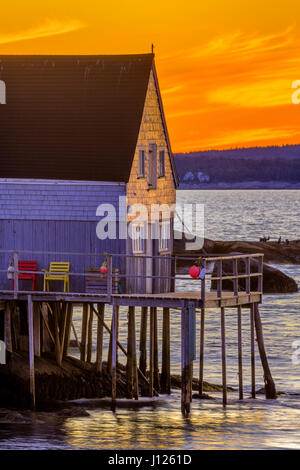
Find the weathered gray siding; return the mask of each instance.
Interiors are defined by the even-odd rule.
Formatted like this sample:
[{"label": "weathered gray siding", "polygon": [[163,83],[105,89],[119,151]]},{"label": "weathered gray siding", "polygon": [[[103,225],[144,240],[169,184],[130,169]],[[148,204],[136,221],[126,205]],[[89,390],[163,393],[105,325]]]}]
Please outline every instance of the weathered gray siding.
[{"label": "weathered gray siding", "polygon": [[[0,250],[24,250],[77,253],[125,253],[125,241],[116,239],[99,240],[96,235],[96,227],[100,217],[96,217],[96,209],[100,203],[112,203],[117,209],[119,196],[125,196],[125,184],[92,183],[86,182],[74,183],[20,180],[16,181],[0,180]],[[86,257],[73,255],[59,256],[26,253],[28,254],[20,254],[20,259],[34,259],[38,261],[38,269],[48,269],[50,261],[71,261],[71,271],[78,272],[84,272],[85,268],[91,266],[100,266],[104,260],[93,256]],[[70,285],[72,291],[84,291],[84,278],[71,278]],[[6,273],[0,273],[0,288],[10,288],[10,283],[6,277]],[[2,255],[0,257],[0,269],[6,269],[9,261],[9,254]],[[30,287],[30,281],[19,281],[24,288]],[[39,276],[39,287],[42,287],[42,276]],[[61,286],[57,284],[58,291]]]}]

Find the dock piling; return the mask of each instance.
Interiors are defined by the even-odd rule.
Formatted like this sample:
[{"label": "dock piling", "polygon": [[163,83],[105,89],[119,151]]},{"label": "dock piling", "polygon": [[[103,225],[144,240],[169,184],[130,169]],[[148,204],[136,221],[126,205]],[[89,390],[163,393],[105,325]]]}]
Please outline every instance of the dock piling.
[{"label": "dock piling", "polygon": [[237,313],[238,333],[238,368],[239,388],[239,399],[242,400],[243,398],[243,377],[242,356],[242,311],[241,306],[237,306]]},{"label": "dock piling", "polygon": [[103,344],[104,322],[104,315],[105,305],[104,303],[101,303],[97,304],[98,315],[97,328],[97,332],[96,363],[96,371],[100,373],[102,373],[102,369],[103,349]]},{"label": "dock piling", "polygon": [[263,335],[262,324],[260,316],[258,304],[256,302],[254,305],[254,316],[256,332],[258,345],[262,366],[264,371],[265,393],[267,399],[276,399],[276,389],[275,384],[272,377],[265,349]]},{"label": "dock piling", "polygon": [[161,385],[161,393],[171,394],[171,387],[170,364],[170,313],[169,308],[163,308],[163,325],[162,348],[162,362]]},{"label": "dock piling", "polygon": [[226,341],[225,320],[225,308],[221,306],[221,333],[222,353],[222,376],[223,396],[223,406],[226,406],[227,402],[227,387],[226,366]]},{"label": "dock piling", "polygon": [[199,397],[201,398],[203,395],[203,385],[204,365],[204,343],[205,323],[205,310],[203,307],[201,310],[200,336],[200,348],[199,369]]},{"label": "dock piling", "polygon": [[251,397],[254,399],[256,397],[255,382],[255,341],[254,320],[254,304],[251,304],[250,311],[250,331],[251,351]]},{"label": "dock piling", "polygon": [[28,322],[29,344],[29,373],[30,395],[30,406],[33,411],[36,403],[35,396],[35,383],[34,360],[34,330],[33,321],[34,323],[33,316],[33,304],[31,295],[28,295]]}]

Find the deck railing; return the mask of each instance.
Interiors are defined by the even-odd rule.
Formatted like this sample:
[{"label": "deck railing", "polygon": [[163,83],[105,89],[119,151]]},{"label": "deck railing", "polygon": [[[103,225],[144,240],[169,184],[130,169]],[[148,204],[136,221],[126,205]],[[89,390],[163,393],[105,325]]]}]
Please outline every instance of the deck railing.
[{"label": "deck railing", "polygon": [[[205,275],[203,279],[195,279],[188,277],[189,281],[200,282],[199,289],[195,289],[201,292],[201,298],[204,303],[207,289],[207,281],[211,280],[211,288],[217,291],[217,299],[222,300],[224,291],[231,291],[234,297],[238,297],[242,291],[248,294],[255,292],[259,294],[263,294],[263,254],[219,255],[203,255],[199,258],[188,256],[172,256],[167,254],[158,256],[117,254],[107,253],[97,254],[91,253],[58,252],[23,250],[0,250],[0,255],[9,254],[13,262],[10,274],[13,276],[14,284],[13,292],[15,300],[20,293],[29,293],[19,289],[19,270],[18,263],[20,259],[20,255],[27,257],[28,255],[32,256],[43,255],[67,257],[92,257],[106,260],[107,265],[106,280],[106,290],[105,299],[108,303],[114,294],[113,291],[113,279],[118,278],[127,280],[130,279],[139,279],[166,280],[175,282],[181,280],[187,281],[187,275],[184,276],[176,274],[176,264],[180,261],[184,261],[191,266],[194,264],[200,264],[205,270]],[[145,274],[127,273],[126,271],[115,273],[114,269],[120,265],[120,260],[125,261],[130,261],[131,259],[136,260],[141,258],[144,262],[148,259],[155,260],[169,260],[173,265],[173,269],[174,275]],[[88,276],[96,279],[103,279],[103,274],[90,272],[70,272],[66,273],[71,277],[84,277]],[[31,274],[44,276],[45,272],[40,270],[38,271],[22,270],[22,274]],[[1,293],[12,293],[12,289],[5,290],[0,287]],[[7,274],[8,269],[1,268],[0,273]],[[66,292],[56,291],[49,294],[64,294]],[[30,291],[31,294],[40,293],[45,291]],[[54,272],[50,274],[64,274]]]}]

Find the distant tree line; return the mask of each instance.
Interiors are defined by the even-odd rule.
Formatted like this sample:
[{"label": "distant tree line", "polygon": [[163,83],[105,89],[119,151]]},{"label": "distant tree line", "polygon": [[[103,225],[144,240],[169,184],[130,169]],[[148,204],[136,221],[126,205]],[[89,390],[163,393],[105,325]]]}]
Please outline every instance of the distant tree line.
[{"label": "distant tree line", "polygon": [[179,178],[181,182],[188,171],[193,173],[195,176],[194,184],[199,183],[196,177],[198,172],[202,172],[210,177],[210,183],[217,183],[221,182],[230,183],[256,181],[266,182],[271,181],[282,181],[294,183],[300,182],[300,156],[294,159],[284,158],[247,158],[228,158],[225,153],[219,153],[216,155],[208,155],[175,155],[175,160]]}]

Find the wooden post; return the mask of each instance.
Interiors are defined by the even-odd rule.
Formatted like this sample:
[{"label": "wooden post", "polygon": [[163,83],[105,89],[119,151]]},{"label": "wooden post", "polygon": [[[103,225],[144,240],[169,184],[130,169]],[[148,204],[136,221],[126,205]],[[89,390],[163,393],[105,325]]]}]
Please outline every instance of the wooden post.
[{"label": "wooden post", "polygon": [[204,365],[204,342],[205,322],[205,310],[203,307],[201,310],[201,314],[200,335],[200,350],[199,371],[199,397],[201,398],[203,395],[203,385]]},{"label": "wooden post", "polygon": [[276,399],[276,389],[275,384],[273,380],[269,366],[267,357],[264,345],[263,333],[261,320],[259,312],[258,304],[256,302],[254,305],[254,315],[256,332],[258,345],[262,366],[264,371],[265,393],[267,399]]},{"label": "wooden post", "polygon": [[218,276],[217,285],[217,296],[220,301],[222,297],[222,259],[217,261],[217,278]]},{"label": "wooden post", "polygon": [[6,302],[6,306],[4,314],[4,340],[6,349],[9,353],[13,351],[12,342],[12,333],[11,312],[11,306],[10,302]]},{"label": "wooden post", "polygon": [[55,348],[55,352],[57,364],[60,366],[62,361],[61,346],[59,330],[59,319],[58,315],[59,315],[58,311],[59,307],[56,303],[54,306],[54,328]]},{"label": "wooden post", "polygon": [[113,304],[112,323],[112,376],[111,374],[112,380],[112,400],[111,407],[114,412],[116,408],[116,398],[117,376],[117,353],[116,355],[117,349],[117,322],[118,310],[118,306],[114,305]]},{"label": "wooden post", "polygon": [[157,313],[157,309],[158,308],[154,307],[154,387],[159,393],[160,389],[160,377],[159,368],[158,349],[158,326]]},{"label": "wooden post", "polygon": [[255,342],[254,321],[254,305],[252,302],[250,310],[250,328],[251,348],[251,394],[252,398],[255,398],[256,394],[255,385]]},{"label": "wooden post", "polygon": [[18,265],[18,252],[14,252],[13,254],[14,270],[14,299],[17,299],[18,295],[19,288]]},{"label": "wooden post", "polygon": [[248,277],[246,277],[246,293],[249,294],[250,294],[251,286],[251,280],[250,276],[251,268],[251,258],[249,257],[247,257],[245,261],[246,261],[246,273]]},{"label": "wooden post", "polygon": [[86,349],[87,333],[88,313],[88,304],[86,303],[83,304],[82,323],[81,342],[81,348],[80,359],[81,361],[85,361],[86,359]]},{"label": "wooden post", "polygon": [[68,354],[69,350],[70,339],[71,333],[72,320],[73,310],[73,304],[70,302],[68,302],[67,305],[66,323],[65,332],[65,337],[63,347],[63,355],[65,358]]},{"label": "wooden post", "polygon": [[161,385],[161,392],[169,394],[171,393],[171,388],[170,365],[170,315],[169,308],[163,308],[163,326],[162,349],[162,362]]},{"label": "wooden post", "polygon": [[91,362],[92,350],[92,344],[93,326],[93,311],[90,305],[89,310],[88,331],[87,350],[87,362],[89,363]]},{"label": "wooden post", "polygon": [[35,397],[35,384],[34,361],[34,344],[33,321],[33,304],[31,295],[28,295],[28,320],[29,342],[29,372],[30,394],[30,405],[31,409],[35,409],[36,402]]},{"label": "wooden post", "polygon": [[[108,372],[111,373],[112,373],[112,335],[111,333],[110,338],[108,352],[108,357],[107,362]],[[119,315],[119,307],[117,307],[116,311],[117,333],[117,343],[118,341],[118,333]],[[116,360],[118,364],[118,350],[116,353]],[[112,324],[113,320],[112,319],[111,326],[111,332],[112,330]]]},{"label": "wooden post", "polygon": [[239,291],[239,281],[237,275],[238,277],[238,261],[239,260],[235,259],[233,261],[233,275],[236,277],[233,280],[234,292],[234,294],[237,298]]},{"label": "wooden post", "polygon": [[[110,375],[112,372],[112,335],[110,332],[109,343],[109,344],[107,356],[107,370]],[[111,320],[111,326],[110,331],[112,331],[113,324],[113,320]]]},{"label": "wooden post", "polygon": [[108,300],[110,303],[112,292],[112,286],[113,284],[112,277],[113,272],[112,274],[113,269],[112,264],[112,257],[111,255],[107,255],[107,294]]},{"label": "wooden post", "polygon": [[102,304],[98,304],[98,313],[97,334],[97,345],[96,366],[96,371],[100,373],[102,373],[102,369],[103,347],[103,339],[104,321],[104,317],[105,303],[100,303]]},{"label": "wooden post", "polygon": [[129,358],[129,353],[128,356],[128,369],[131,368],[131,371],[128,370],[130,379],[129,386],[129,394],[131,398],[133,397],[138,401],[138,381],[137,368],[136,345],[136,334],[135,327],[136,329],[135,320],[135,307],[129,307],[128,335],[128,353],[130,352],[130,361]]},{"label": "wooden post", "polygon": [[181,380],[182,384],[181,407],[182,412],[185,416],[190,413],[191,391],[191,370],[190,347],[190,331],[189,310],[188,305],[185,303],[182,309],[181,320],[181,355],[182,375]]},{"label": "wooden post", "polygon": [[40,312],[38,303],[36,302],[34,305],[33,313],[34,315],[33,327],[34,337],[34,350],[35,356],[36,356],[40,357],[41,353],[41,331],[40,316]]},{"label": "wooden post", "polygon": [[129,307],[128,314],[128,326],[127,347],[127,367],[126,371],[127,379],[127,398],[132,398],[133,396],[133,362],[132,341],[132,308],[134,307]]},{"label": "wooden post", "polygon": [[225,308],[221,306],[221,333],[222,353],[222,375],[223,395],[223,405],[225,406],[227,403],[227,388],[226,367],[226,347],[225,326]]},{"label": "wooden post", "polygon": [[138,400],[139,395],[139,391],[138,370],[137,361],[136,340],[136,329],[135,316],[135,312],[133,312],[133,318],[132,322],[133,324],[132,328],[133,328],[132,340],[132,344],[133,364],[133,372],[134,392],[134,396],[135,400]]},{"label": "wooden post", "polygon": [[155,326],[155,318],[154,320],[155,315],[155,311],[154,307],[150,307],[150,356],[149,360],[150,364],[149,388],[149,396],[153,398],[154,378],[154,358],[155,338],[154,330]]},{"label": "wooden post", "polygon": [[44,301],[40,306],[41,313],[42,317],[42,352],[50,352],[54,349],[52,347],[53,343],[55,346],[55,340],[50,327],[49,322],[49,311],[48,306]]},{"label": "wooden post", "polygon": [[243,378],[242,357],[242,319],[241,312],[242,314],[241,306],[237,306],[237,313],[238,333],[238,366],[239,386],[239,399],[242,400],[243,398]]},{"label": "wooden post", "polygon": [[142,372],[145,376],[146,373],[147,365],[147,318],[148,308],[146,307],[142,307],[141,314],[140,335],[140,356],[139,367]]},{"label": "wooden post", "polygon": [[67,302],[62,302],[61,306],[60,307],[59,329],[60,347],[60,352],[61,358],[60,362],[62,362],[64,347],[66,333],[67,315],[67,309],[68,307]]}]

